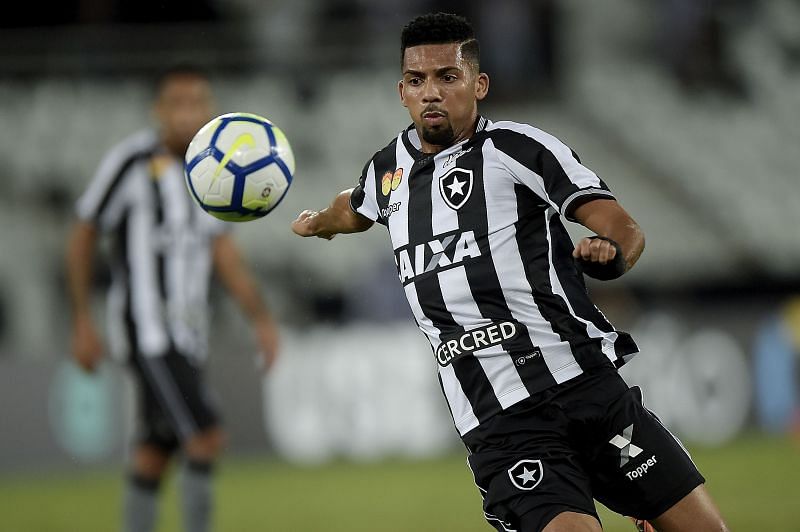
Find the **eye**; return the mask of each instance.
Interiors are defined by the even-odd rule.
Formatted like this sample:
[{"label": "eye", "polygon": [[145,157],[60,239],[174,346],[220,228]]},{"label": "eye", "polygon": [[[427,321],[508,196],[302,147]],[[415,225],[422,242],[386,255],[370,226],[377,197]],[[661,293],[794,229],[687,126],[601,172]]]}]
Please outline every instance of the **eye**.
[{"label": "eye", "polygon": [[409,85],[414,86],[420,86],[422,83],[422,79],[418,77],[411,77],[413,78],[409,78],[408,83]]},{"label": "eye", "polygon": [[458,79],[456,75],[452,74],[445,74],[442,78],[444,82],[450,83],[455,81]]}]

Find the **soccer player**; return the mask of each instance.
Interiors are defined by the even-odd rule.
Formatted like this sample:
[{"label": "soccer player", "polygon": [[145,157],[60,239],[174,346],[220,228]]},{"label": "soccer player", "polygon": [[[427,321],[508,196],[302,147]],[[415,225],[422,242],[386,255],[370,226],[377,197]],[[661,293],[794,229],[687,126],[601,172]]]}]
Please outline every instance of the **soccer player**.
[{"label": "soccer player", "polygon": [[[387,227],[393,246],[398,273],[417,323],[432,345],[441,385],[456,427],[469,453],[468,461],[483,499],[485,517],[497,530],[538,531],[601,531],[593,498],[621,514],[651,521],[660,531],[725,531],[725,524],[704,487],[704,480],[680,443],[643,404],[640,389],[628,387],[616,370],[638,351],[630,335],[615,329],[588,298],[582,275],[610,280],[623,274],[635,264],[645,246],[642,231],[612,195],[605,183],[579,161],[578,156],[558,139],[528,124],[491,121],[478,114],[477,103],[487,95],[490,80],[479,68],[479,45],[468,22],[459,16],[438,13],[419,16],[402,29],[400,96],[414,122],[368,161],[356,186],[339,194],[327,209],[302,212],[291,226],[296,234],[331,239],[337,234],[365,231],[377,222]],[[561,220],[577,221],[596,234],[573,245]]]},{"label": "soccer player", "polygon": [[77,205],[78,219],[67,245],[67,269],[73,313],[72,353],[79,366],[92,372],[105,352],[90,313],[92,264],[99,233],[112,236],[112,284],[108,299],[110,343],[125,355],[138,385],[140,426],[124,500],[123,529],[128,532],[146,532],[155,529],[158,488],[171,457],[180,449],[185,457],[181,482],[184,523],[186,532],[207,532],[211,524],[213,464],[222,450],[224,438],[220,420],[205,383],[202,367],[207,347],[207,295],[212,269],[251,320],[267,368],[274,362],[278,346],[278,331],[232,238],[221,223],[201,211],[191,200],[183,180],[183,154],[196,131],[212,117],[213,103],[210,82],[203,72],[186,66],[168,71],[158,82],[154,111],[160,128],[135,134],[110,150]]}]

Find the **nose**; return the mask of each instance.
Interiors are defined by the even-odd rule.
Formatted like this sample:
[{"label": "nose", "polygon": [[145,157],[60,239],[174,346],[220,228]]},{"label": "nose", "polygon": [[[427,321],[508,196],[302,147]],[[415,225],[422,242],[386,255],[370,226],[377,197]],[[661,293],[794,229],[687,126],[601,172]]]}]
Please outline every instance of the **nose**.
[{"label": "nose", "polygon": [[437,84],[432,81],[428,81],[430,82],[425,83],[422,95],[422,100],[424,103],[437,102],[442,100],[441,93]]}]

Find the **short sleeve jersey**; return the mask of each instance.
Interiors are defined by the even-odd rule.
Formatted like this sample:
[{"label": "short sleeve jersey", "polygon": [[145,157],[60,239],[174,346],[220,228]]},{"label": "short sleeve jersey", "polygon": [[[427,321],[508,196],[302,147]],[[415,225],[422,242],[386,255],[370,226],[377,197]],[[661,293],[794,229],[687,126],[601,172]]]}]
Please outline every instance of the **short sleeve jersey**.
[{"label": "short sleeve jersey", "polygon": [[581,273],[571,255],[574,246],[563,224],[582,203],[596,199],[615,200],[608,187],[594,172],[584,166],[572,150],[556,138],[532,126],[511,122],[491,122],[480,116],[473,136],[436,154],[423,154],[416,130],[411,125],[369,160],[351,196],[352,210],[387,227],[392,242],[398,274],[418,326],[431,343],[443,389],[459,432],[463,435],[498,412],[539,391],[572,378],[592,367],[605,364],[623,365],[638,349],[629,334],[616,330],[589,299]]}]

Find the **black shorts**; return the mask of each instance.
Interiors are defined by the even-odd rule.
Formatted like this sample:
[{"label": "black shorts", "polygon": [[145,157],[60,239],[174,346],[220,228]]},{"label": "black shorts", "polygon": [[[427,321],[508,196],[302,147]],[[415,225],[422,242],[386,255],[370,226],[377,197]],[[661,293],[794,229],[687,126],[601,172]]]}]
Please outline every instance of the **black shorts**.
[{"label": "black shorts", "polygon": [[593,498],[617,513],[649,520],[660,515],[705,481],[682,445],[643,404],[639,387],[629,388],[613,367],[603,367],[554,387],[512,406],[465,435],[463,439],[470,453],[468,462],[482,496],[485,515],[490,524],[500,531],[513,530],[528,532],[543,529],[559,512],[570,511],[597,516]]},{"label": "black shorts", "polygon": [[172,351],[165,355],[152,357],[138,354],[131,357],[131,365],[138,385],[139,401],[139,422],[137,442],[153,445],[167,451],[173,451],[192,435],[218,425],[220,420],[209,393],[205,386],[202,370],[192,359],[176,352]]}]

